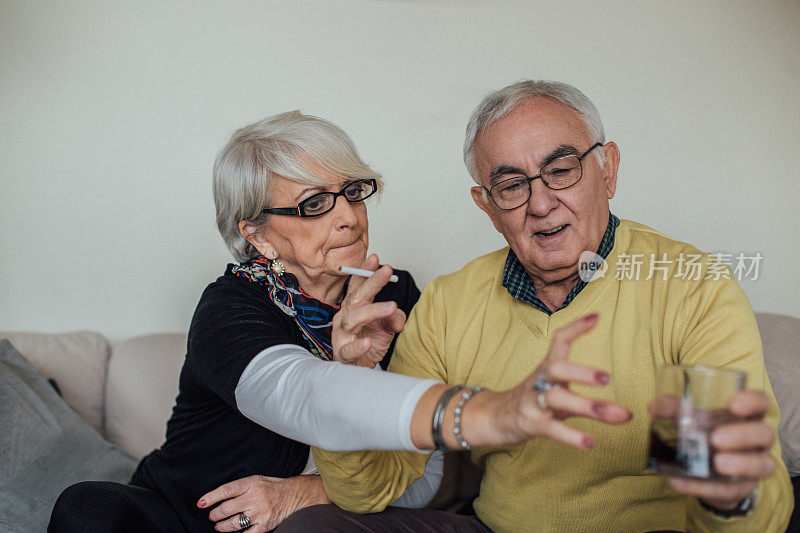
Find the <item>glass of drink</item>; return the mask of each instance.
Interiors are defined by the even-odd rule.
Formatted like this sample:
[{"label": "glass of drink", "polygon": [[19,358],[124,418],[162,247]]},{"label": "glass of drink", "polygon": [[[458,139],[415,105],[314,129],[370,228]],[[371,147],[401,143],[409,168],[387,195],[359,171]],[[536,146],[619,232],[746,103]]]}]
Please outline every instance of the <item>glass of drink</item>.
[{"label": "glass of drink", "polygon": [[735,394],[744,389],[746,376],[744,372],[698,366],[673,366],[667,365],[658,370],[656,382],[656,399],[649,407],[651,416],[650,445],[648,457],[648,467],[650,471],[672,476],[720,480],[734,480],[716,472],[713,465],[714,448],[710,441],[710,434],[718,425],[734,421],[735,417],[727,409],[728,403]]}]

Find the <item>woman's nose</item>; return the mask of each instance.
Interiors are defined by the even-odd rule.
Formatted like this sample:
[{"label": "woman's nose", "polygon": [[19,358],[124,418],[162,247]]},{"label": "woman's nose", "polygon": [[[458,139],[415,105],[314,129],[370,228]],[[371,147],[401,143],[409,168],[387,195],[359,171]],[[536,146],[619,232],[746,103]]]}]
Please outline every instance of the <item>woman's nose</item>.
[{"label": "woman's nose", "polygon": [[333,214],[336,218],[337,227],[347,227],[357,225],[357,218],[353,204],[349,202],[342,196],[336,198],[336,203],[332,211]]}]

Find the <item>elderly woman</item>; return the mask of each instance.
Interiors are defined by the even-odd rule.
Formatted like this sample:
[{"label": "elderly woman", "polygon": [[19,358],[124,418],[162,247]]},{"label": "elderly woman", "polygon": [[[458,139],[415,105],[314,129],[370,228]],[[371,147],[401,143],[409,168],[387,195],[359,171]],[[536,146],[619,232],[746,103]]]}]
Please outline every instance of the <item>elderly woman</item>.
[{"label": "elderly woman", "polygon": [[[510,446],[541,435],[578,447],[591,447],[591,440],[558,420],[570,416],[587,416],[618,424],[628,418],[627,410],[607,402],[602,415],[586,406],[591,402],[565,390],[545,410],[541,391],[531,388],[541,377],[537,372],[507,392],[453,389],[435,381],[382,372],[391,354],[395,337],[420,294],[410,274],[379,265],[377,256],[367,257],[368,225],[364,201],[380,189],[380,177],[362,162],[346,133],[327,121],[293,112],[272,117],[237,131],[218,156],[213,174],[218,229],[240,264],[228,266],[225,274],[205,289],[193,318],[178,394],[164,445],[143,459],[129,485],[97,482],[74,484],[61,495],[51,517],[50,531],[238,531],[268,531],[299,509],[329,502],[321,481],[315,472],[308,445],[335,451],[371,449],[425,452],[436,448],[467,449],[471,446]],[[436,491],[441,470],[440,453],[432,453],[424,473],[374,525],[379,529],[487,531],[478,519],[407,507],[422,507]],[[543,364],[565,389],[571,380],[602,386],[598,371],[565,362],[570,342],[593,327],[596,316],[577,321],[556,334],[549,358]],[[375,271],[369,278],[341,276],[342,265]],[[474,396],[482,397],[473,407],[466,404]]]},{"label": "elderly woman", "polygon": [[[219,231],[239,265],[231,265],[202,294],[190,327],[186,359],[181,372],[178,395],[164,445],[143,459],[128,486],[87,481],[67,489],[55,506],[50,531],[75,530],[212,530],[216,518],[221,529],[234,530],[253,524],[253,529],[271,528],[297,508],[328,501],[318,475],[300,475],[315,472],[307,443],[338,449],[413,447],[402,421],[383,400],[386,393],[412,401],[424,392],[425,383],[397,380],[382,390],[364,389],[352,375],[337,376],[332,360],[370,367],[388,365],[394,338],[420,293],[409,273],[395,270],[396,282],[387,283],[393,274],[389,267],[378,268],[377,256],[367,258],[368,240],[367,198],[379,191],[382,177],[361,160],[350,138],[330,122],[295,111],[268,118],[238,130],[217,157],[214,170],[214,193]],[[384,420],[368,429],[374,437],[359,438],[360,409],[341,416],[343,396],[378,405]],[[441,461],[432,461],[429,474],[397,504],[422,506],[432,497],[438,485]],[[213,507],[216,492],[198,503],[201,495],[238,478],[246,478],[221,490],[243,487],[240,502],[260,498],[245,509],[227,501],[232,517]],[[353,277],[350,281],[338,271],[341,265],[378,271],[372,278]]]}]

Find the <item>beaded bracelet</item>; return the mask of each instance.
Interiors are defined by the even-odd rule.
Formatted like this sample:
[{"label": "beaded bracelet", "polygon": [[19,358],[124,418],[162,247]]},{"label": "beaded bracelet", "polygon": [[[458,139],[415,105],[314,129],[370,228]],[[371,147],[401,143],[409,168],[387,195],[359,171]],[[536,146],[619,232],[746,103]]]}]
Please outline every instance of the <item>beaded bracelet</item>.
[{"label": "beaded bracelet", "polygon": [[461,434],[461,418],[464,407],[467,401],[473,397],[477,393],[485,389],[479,386],[466,390],[463,392],[455,409],[454,435],[459,445],[462,450],[469,450],[471,449],[468,443],[463,438]]},{"label": "beaded bracelet", "polygon": [[444,451],[455,451],[455,449],[449,447],[444,441],[442,434],[442,427],[447,404],[452,397],[460,390],[465,387],[461,385],[457,385],[449,388],[442,394],[435,408],[432,421],[432,435],[435,446]]}]

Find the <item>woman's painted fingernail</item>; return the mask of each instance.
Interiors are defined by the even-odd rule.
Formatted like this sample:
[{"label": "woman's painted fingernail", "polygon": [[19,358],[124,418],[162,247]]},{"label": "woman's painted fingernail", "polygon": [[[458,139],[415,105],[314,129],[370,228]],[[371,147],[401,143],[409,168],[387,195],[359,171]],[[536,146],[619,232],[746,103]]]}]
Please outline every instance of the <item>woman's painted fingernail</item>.
[{"label": "woman's painted fingernail", "polygon": [[597,320],[599,315],[597,313],[593,313],[584,317],[584,320],[587,322],[592,322]]},{"label": "woman's painted fingernail", "polygon": [[595,414],[599,416],[603,416],[606,412],[606,407],[604,404],[600,403],[597,403],[593,404],[592,409]]},{"label": "woman's painted fingernail", "polygon": [[610,375],[608,373],[600,371],[595,374],[595,378],[597,382],[604,385],[609,383],[611,379]]},{"label": "woman's painted fingernail", "polygon": [[590,448],[594,447],[595,443],[595,441],[593,437],[587,435],[583,437],[582,442],[584,448]]},{"label": "woman's painted fingernail", "polygon": [[204,499],[201,499],[197,504],[199,508],[204,508],[206,505],[206,503]]}]

